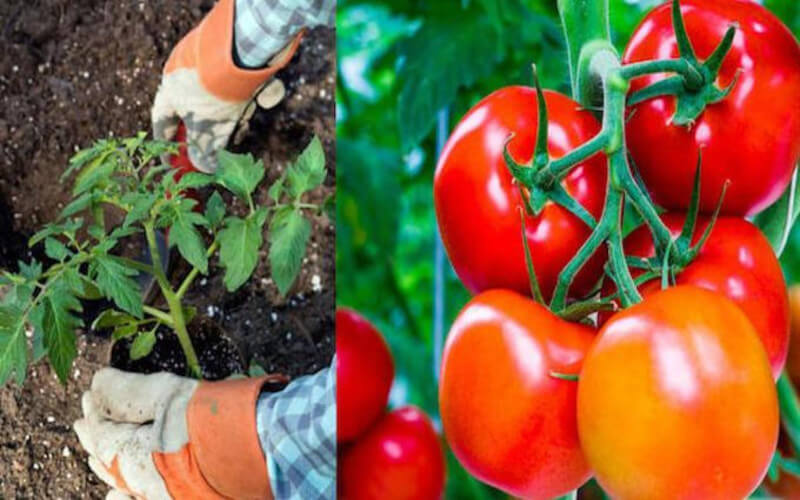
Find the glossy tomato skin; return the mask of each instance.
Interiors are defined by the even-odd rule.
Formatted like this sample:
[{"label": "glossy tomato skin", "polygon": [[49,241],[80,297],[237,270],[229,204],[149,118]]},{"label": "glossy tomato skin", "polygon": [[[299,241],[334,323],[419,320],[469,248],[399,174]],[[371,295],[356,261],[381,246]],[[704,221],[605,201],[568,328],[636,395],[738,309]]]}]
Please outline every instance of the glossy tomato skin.
[{"label": "glossy tomato skin", "polygon": [[445,480],[445,460],[441,442],[429,418],[416,407],[404,407],[388,413],[364,435],[344,449],[339,455],[338,468],[338,498],[345,500],[438,500],[443,496]]},{"label": "glossy tomato skin", "polygon": [[[699,152],[702,148],[701,208],[707,214],[713,211],[726,178],[732,180],[724,200],[723,213],[734,215],[754,214],[777,199],[789,183],[794,168],[800,156],[800,114],[796,111],[800,98],[800,48],[789,30],[769,11],[755,2],[740,0],[682,0],[681,7],[689,37],[700,60],[705,60],[722,39],[727,28],[734,22],[739,25],[732,48],[724,60],[718,79],[720,87],[728,86],[740,70],[738,81],[727,98],[706,108],[690,128],[672,125],[671,120],[675,110],[675,97],[654,98],[636,106],[627,123],[628,145],[633,159],[656,202],[669,210],[685,210],[689,204]],[[678,57],[669,2],[649,13],[632,35],[623,57],[625,63]],[[661,74],[640,78],[631,83],[631,92],[664,78]]]},{"label": "glossy tomato skin", "polygon": [[583,449],[599,483],[613,498],[645,498],[654,500],[682,498],[723,499],[744,498],[756,488],[767,471],[778,438],[779,418],[776,392],[766,357],[751,323],[735,304],[720,294],[692,286],[676,286],[649,296],[644,301],[617,314],[605,324],[585,359],[579,380],[577,409],[579,434]]},{"label": "glossy tomato skin", "polygon": [[786,365],[786,370],[792,381],[796,386],[800,381],[800,286],[794,285],[788,290],[791,313],[791,330],[789,346]]},{"label": "glossy tomato skin", "polygon": [[[530,291],[521,233],[520,211],[523,206],[519,190],[508,171],[503,155],[504,142],[512,134],[516,135],[509,145],[509,152],[518,162],[525,163],[532,158],[538,124],[537,100],[534,88],[513,86],[497,90],[474,106],[455,128],[441,155],[434,178],[434,202],[441,235],[450,260],[464,285],[474,294],[492,288],[508,288],[528,295]],[[550,201],[538,216],[526,216],[526,234],[540,286],[546,298],[551,297],[558,274],[591,233],[589,227],[565,209]],[[593,137],[601,127],[592,114],[567,97],[552,91],[545,91],[549,120],[548,150],[552,158],[558,158]],[[603,155],[595,155],[571,171],[563,183],[567,191],[598,220],[602,212],[606,190],[606,167]],[[598,282],[606,258],[603,248],[589,260],[572,285],[573,295],[586,294]]]},{"label": "glossy tomato skin", "polygon": [[390,351],[383,337],[373,325],[358,313],[350,309],[341,308],[336,311],[336,359],[337,381],[337,439],[340,443],[352,440],[361,434],[383,414],[388,402],[388,397],[394,376],[394,365]]},{"label": "glossy tomato skin", "polygon": [[478,295],[467,304],[456,319],[449,334],[443,356],[439,395],[440,411],[447,441],[462,465],[475,477],[512,495],[525,498],[553,498],[574,490],[589,479],[590,471],[580,448],[576,425],[576,382],[552,377],[549,372],[578,374],[584,356],[594,338],[594,329],[562,320],[529,298],[507,290],[491,290]]},{"label": "glossy tomato skin", "polygon": [[[789,300],[781,267],[770,244],[758,228],[746,220],[734,217],[721,217],[717,221],[697,258],[675,277],[677,284],[693,285],[721,293],[738,305],[750,320],[759,336],[767,353],[774,380],[780,375],[786,361],[790,337],[790,311]],[[645,257],[652,257],[655,253],[651,234],[646,226],[641,226],[625,238],[624,247],[627,255]],[[661,217],[675,238],[680,234],[685,218],[685,214],[669,213]],[[654,279],[640,286],[641,292],[645,297],[661,289],[660,279]],[[695,229],[693,245],[699,241],[709,222],[707,218],[700,218]],[[604,283],[603,293],[608,296],[614,289],[613,284],[607,279]],[[600,316],[601,322],[608,318],[608,313]],[[635,276],[642,272],[633,270]]]}]

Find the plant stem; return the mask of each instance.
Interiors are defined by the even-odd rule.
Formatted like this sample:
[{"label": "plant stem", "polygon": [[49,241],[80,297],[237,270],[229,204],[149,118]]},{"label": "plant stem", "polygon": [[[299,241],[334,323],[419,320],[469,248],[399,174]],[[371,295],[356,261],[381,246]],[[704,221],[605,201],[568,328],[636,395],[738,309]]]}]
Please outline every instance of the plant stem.
[{"label": "plant stem", "polygon": [[782,423],[792,442],[796,448],[800,448],[800,401],[792,383],[784,371],[779,378],[776,385]]},{"label": "plant stem", "polygon": [[113,259],[126,266],[151,275],[155,275],[152,265],[147,265],[142,262],[127,258],[118,256],[111,256]]},{"label": "plant stem", "polygon": [[172,319],[173,327],[187,360],[187,364],[189,368],[191,375],[197,378],[202,378],[202,372],[187,329],[181,301],[172,288],[167,277],[163,271],[160,254],[157,247],[157,243],[154,226],[154,220],[143,224],[153,263],[154,276],[168,305]]},{"label": "plant stem", "polygon": [[[199,268],[194,267],[187,276],[184,280],[176,293],[176,295],[179,300],[182,299],[187,292],[193,282],[199,274],[200,272]],[[207,258],[210,258],[216,251],[219,245],[216,240],[208,247],[206,254]]]},{"label": "plant stem", "polygon": [[172,317],[168,314],[154,307],[145,305],[143,307],[143,311],[153,317],[157,319],[168,326],[173,327],[173,321]]}]

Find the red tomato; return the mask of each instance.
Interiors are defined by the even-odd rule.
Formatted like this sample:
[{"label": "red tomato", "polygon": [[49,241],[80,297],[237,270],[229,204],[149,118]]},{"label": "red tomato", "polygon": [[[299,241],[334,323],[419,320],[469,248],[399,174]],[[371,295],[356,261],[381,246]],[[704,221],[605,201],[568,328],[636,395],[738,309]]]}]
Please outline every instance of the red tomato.
[{"label": "red tomato", "polygon": [[179,170],[179,172],[176,176],[176,180],[180,180],[181,177],[187,173],[199,171],[197,170],[189,158],[188,153],[188,149],[186,144],[187,136],[186,127],[182,120],[179,124],[176,134],[173,141],[180,143],[178,154],[170,157],[170,164],[175,168]]},{"label": "red tomato", "polygon": [[394,375],[394,366],[392,356],[384,339],[371,323],[354,311],[344,308],[336,310],[337,400],[337,439],[340,443],[354,439],[361,434],[378,419],[385,410]]},{"label": "red tomato", "polygon": [[[745,220],[732,217],[721,217],[717,221],[709,237],[695,260],[676,276],[677,284],[693,285],[721,293],[737,304],[751,321],[763,344],[775,379],[780,375],[786,361],[790,334],[789,322],[790,310],[786,286],[781,267],[769,243],[757,227]],[[655,254],[651,234],[645,225],[632,232],[625,240],[624,245],[627,256],[651,257]],[[679,235],[685,219],[684,214],[665,214],[662,218],[675,238]],[[661,288],[660,279],[655,279],[640,286],[640,290],[644,296],[650,295]],[[708,223],[707,219],[699,218],[693,238],[693,244],[699,240]],[[615,289],[610,279],[604,283],[603,295],[611,294]],[[601,322],[610,315],[605,314],[600,317]],[[640,270],[633,270],[634,275],[642,274]]]},{"label": "red tomato", "polygon": [[363,436],[343,450],[338,460],[338,498],[345,500],[439,500],[443,495],[445,480],[445,459],[440,439],[435,431],[429,418],[420,410],[414,407],[404,407],[387,414]]},{"label": "red tomato", "polygon": [[613,498],[644,498],[652,500],[684,498],[713,499],[744,498],[756,488],[766,473],[776,446],[779,424],[777,396],[766,357],[751,323],[735,304],[720,294],[692,286],[676,286],[651,295],[642,302],[619,313],[605,324],[584,361],[578,386],[577,416],[581,445],[599,483]]},{"label": "red tomato", "polygon": [[[514,86],[498,90],[482,100],[466,114],[454,130],[441,155],[434,178],[434,198],[437,217],[443,241],[454,268],[464,285],[474,293],[493,288],[507,288],[528,294],[530,290],[522,242],[520,212],[523,202],[503,157],[504,143],[511,133],[516,135],[509,145],[510,154],[521,164],[529,161],[533,153],[538,124],[537,98],[534,88]],[[559,273],[592,232],[582,221],[561,206],[549,202],[538,216],[526,217],[526,233],[540,287],[546,298],[551,296]],[[558,158],[594,136],[601,129],[593,115],[565,96],[551,91],[545,91],[549,120],[548,149],[552,157]],[[571,171],[563,182],[565,189],[597,219],[601,214],[605,199],[607,175],[603,155],[595,155]],[[576,295],[586,294],[599,280],[605,260],[604,248],[591,258],[573,283],[572,292]]]},{"label": "red tomato", "polygon": [[[738,81],[728,98],[707,107],[690,128],[670,124],[675,110],[675,97],[654,98],[636,106],[627,123],[627,134],[630,153],[655,201],[670,210],[685,210],[689,204],[699,151],[702,149],[701,207],[706,214],[713,211],[726,178],[731,181],[723,206],[723,213],[739,215],[756,213],[775,201],[787,186],[800,155],[800,114],[796,111],[800,98],[800,48],[789,30],[772,14],[755,2],[736,0],[681,0],[681,8],[689,37],[700,61],[706,59],[721,41],[727,28],[734,22],[739,24],[733,45],[723,62],[717,82],[722,89],[732,82],[738,71]],[[671,20],[670,7],[668,3],[653,10],[633,33],[623,58],[624,63],[678,57],[678,52]],[[631,90],[635,91],[664,78],[664,73],[641,78],[632,82]]]},{"label": "red tomato", "polygon": [[578,374],[584,355],[593,341],[594,331],[585,326],[564,321],[534,301],[508,290],[492,290],[479,295],[466,305],[453,324],[444,350],[439,394],[440,408],[446,438],[454,453],[466,470],[479,479],[512,495],[528,498],[550,498],[564,495],[589,480],[590,471],[579,446],[575,413],[577,382],[551,377],[551,371],[568,374]]}]

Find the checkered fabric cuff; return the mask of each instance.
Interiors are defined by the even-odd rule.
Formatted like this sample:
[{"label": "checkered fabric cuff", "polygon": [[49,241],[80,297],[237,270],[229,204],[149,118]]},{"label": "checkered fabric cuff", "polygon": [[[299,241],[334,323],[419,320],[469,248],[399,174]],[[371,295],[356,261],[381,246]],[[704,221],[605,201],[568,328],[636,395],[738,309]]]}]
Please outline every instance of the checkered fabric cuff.
[{"label": "checkered fabric cuff", "polygon": [[336,422],[334,361],[331,366],[315,374],[295,379],[284,389],[278,392],[264,393],[260,396],[257,407],[257,426],[260,440],[267,459],[267,466],[273,493],[277,500],[299,499],[306,500],[322,499],[334,500],[336,492]]},{"label": "checkered fabric cuff", "polygon": [[321,25],[333,26],[336,0],[236,0],[235,9],[235,44],[238,61],[247,68],[260,68],[274,55],[284,48],[301,29]]}]

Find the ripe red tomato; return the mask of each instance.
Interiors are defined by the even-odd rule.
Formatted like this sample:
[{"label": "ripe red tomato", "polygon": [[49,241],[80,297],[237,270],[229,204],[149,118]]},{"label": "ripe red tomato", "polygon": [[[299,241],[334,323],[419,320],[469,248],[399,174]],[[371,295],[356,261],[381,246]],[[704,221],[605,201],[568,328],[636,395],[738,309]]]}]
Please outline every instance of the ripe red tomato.
[{"label": "ripe red tomato", "polygon": [[795,385],[800,384],[800,286],[794,285],[788,290],[791,313],[791,330],[789,346],[787,357],[786,368],[788,374]]},{"label": "ripe red tomato", "polygon": [[387,414],[364,435],[344,449],[339,455],[338,468],[338,498],[345,500],[438,500],[442,497],[445,481],[445,458],[440,439],[435,431],[429,418],[420,410],[414,407],[404,407]]},{"label": "ripe red tomato", "polygon": [[380,418],[386,407],[390,390],[394,376],[394,366],[392,357],[386,342],[373,325],[353,310],[342,308],[336,311],[337,429],[337,439],[340,443],[354,439]]},{"label": "ripe red tomato", "polygon": [[594,330],[585,326],[564,321],[537,303],[512,291],[492,290],[478,295],[467,304],[454,322],[444,350],[439,393],[440,410],[446,438],[454,453],[466,470],[479,479],[512,495],[527,498],[553,498],[570,492],[588,480],[591,474],[579,445],[575,413],[577,382],[551,377],[551,371],[568,374],[578,374],[584,356],[594,338]]},{"label": "ripe red tomato", "polygon": [[736,305],[721,294],[691,286],[676,286],[651,295],[642,302],[617,314],[605,324],[584,361],[578,386],[577,416],[581,445],[599,483],[613,498],[645,498],[654,500],[682,498],[723,499],[744,498],[757,487],[767,470],[776,446],[779,424],[777,396],[766,357],[751,323]]},{"label": "ripe red tomato", "polygon": [[[457,274],[466,287],[474,293],[493,288],[506,288],[529,294],[530,289],[521,234],[520,210],[523,201],[503,158],[504,143],[511,133],[516,135],[509,145],[510,154],[520,163],[529,161],[533,153],[538,124],[537,99],[534,88],[513,86],[498,90],[482,100],[465,115],[454,130],[441,155],[434,178],[434,196],[436,213],[444,245]],[[559,273],[592,232],[582,221],[561,206],[549,202],[538,216],[526,217],[526,233],[539,283],[545,298],[551,297]],[[551,91],[545,91],[549,120],[548,149],[552,157],[558,158],[593,137],[601,128],[593,115],[565,96]],[[597,219],[601,214],[605,198],[607,174],[603,156],[598,154],[576,167],[563,181],[565,189]],[[592,256],[572,284],[573,295],[584,295],[599,281],[605,260],[605,249]]]},{"label": "ripe red tomato", "polygon": [[[763,344],[775,379],[780,375],[786,361],[790,335],[789,321],[790,311],[786,285],[780,265],[769,242],[754,225],[743,219],[732,217],[721,217],[717,221],[699,254],[676,278],[677,284],[693,285],[721,293],[736,303],[751,321]],[[655,253],[651,234],[645,225],[632,232],[625,240],[624,245],[627,256],[652,257]],[[685,214],[665,214],[662,218],[674,237],[679,235],[685,219]],[[640,286],[641,293],[646,297],[661,288],[660,279],[654,279]],[[709,221],[700,217],[695,229],[693,244],[699,240]],[[603,292],[606,296],[614,291],[613,281],[608,280],[604,284]],[[602,314],[600,320],[604,321],[610,315]],[[640,270],[633,270],[634,275],[642,274]]]},{"label": "ripe red tomato", "polygon": [[[699,151],[702,150],[701,210],[708,213],[714,210],[726,178],[731,181],[723,206],[723,213],[739,215],[756,213],[775,201],[787,186],[800,155],[800,114],[796,111],[800,98],[800,49],[791,32],[771,13],[755,2],[738,0],[682,0],[681,7],[688,34],[699,60],[705,60],[721,41],[727,28],[734,22],[739,24],[733,45],[723,62],[718,79],[721,89],[731,83],[739,71],[738,81],[728,97],[706,108],[691,127],[671,125],[671,119],[675,110],[675,97],[654,98],[636,106],[627,124],[628,145],[633,159],[656,202],[670,210],[682,210],[688,208]],[[664,58],[677,58],[678,52],[671,20],[670,4],[666,3],[649,13],[631,37],[623,58],[625,63]],[[635,91],[664,78],[664,73],[632,81],[631,91]]]}]

